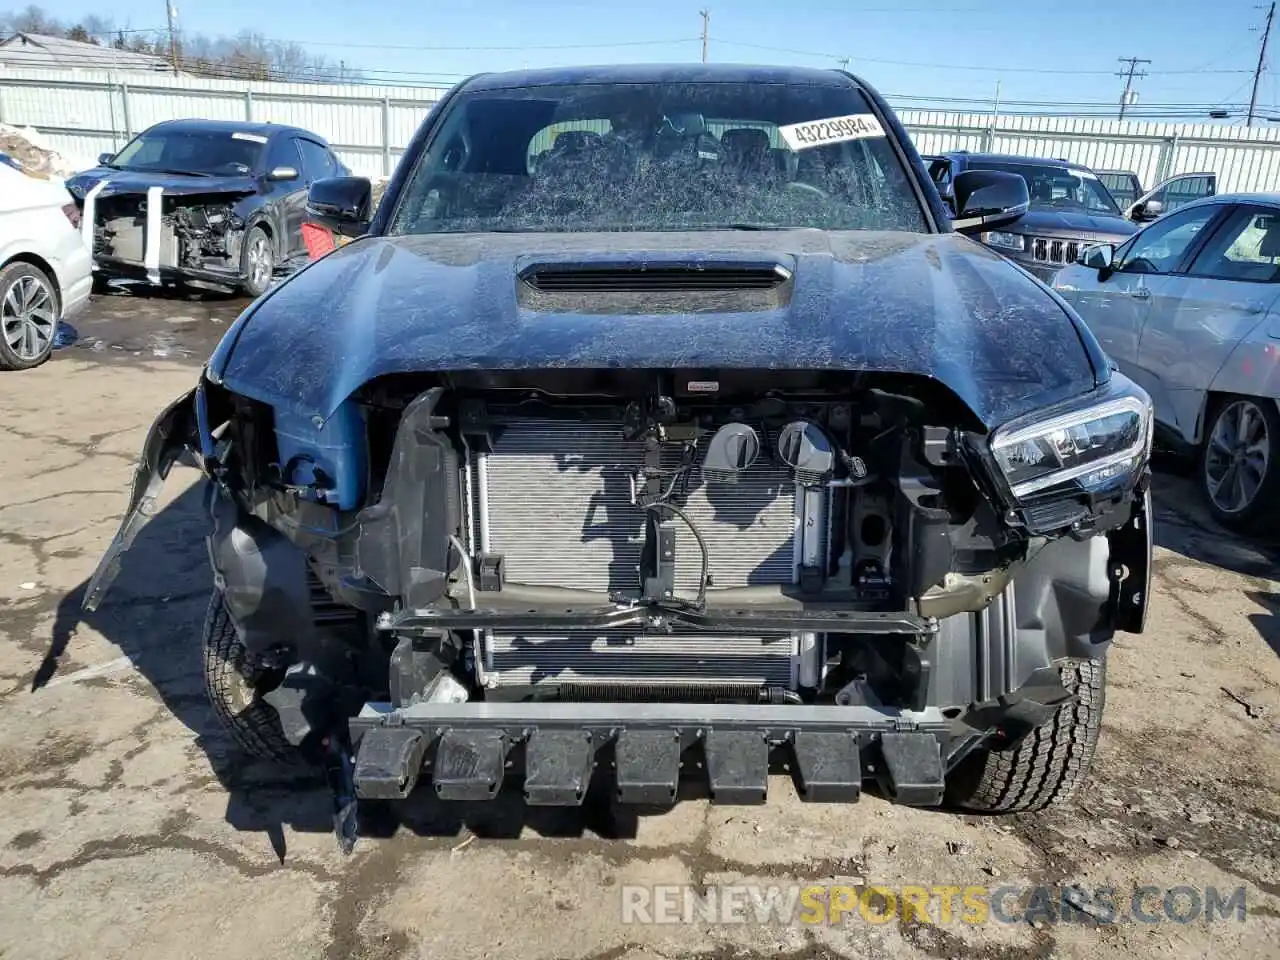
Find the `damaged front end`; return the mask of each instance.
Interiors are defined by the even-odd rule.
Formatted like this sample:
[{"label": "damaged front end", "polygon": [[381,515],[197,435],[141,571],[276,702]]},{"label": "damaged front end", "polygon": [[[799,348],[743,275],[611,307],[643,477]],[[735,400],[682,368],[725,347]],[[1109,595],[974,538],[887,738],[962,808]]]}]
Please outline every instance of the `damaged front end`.
[{"label": "damaged front end", "polygon": [[1116,630],[1142,631],[1150,582],[1149,400],[1119,375],[1087,396],[989,431],[938,381],[906,375],[853,376],[829,371],[666,371],[601,369],[394,375],[366,383],[324,420],[234,394],[208,379],[169,408],[151,429],[124,524],[88,589],[86,606],[99,604],[120,554],[152,511],[162,477],[186,449],[209,479],[214,581],[248,655],[274,665],[274,687],[256,692],[276,709],[287,737],[331,769],[337,797],[404,798],[426,770],[442,799],[492,798],[508,775],[521,776],[529,803],[580,804],[597,768],[610,766],[621,802],[670,802],[695,752],[715,800],[762,802],[770,763],[785,760],[807,800],[854,800],[869,775],[900,803],[938,805],[949,774],[973,749],[1009,749],[1071,697],[1057,674],[1064,659],[1102,657]]},{"label": "damaged front end", "polygon": [[104,277],[135,279],[157,284],[179,280],[211,283],[224,286],[238,284],[242,273],[242,247],[250,224],[238,211],[240,201],[253,192],[249,189],[200,192],[178,191],[157,186],[141,191],[112,190],[106,181],[89,190],[81,201],[83,238],[93,253],[95,271]]}]

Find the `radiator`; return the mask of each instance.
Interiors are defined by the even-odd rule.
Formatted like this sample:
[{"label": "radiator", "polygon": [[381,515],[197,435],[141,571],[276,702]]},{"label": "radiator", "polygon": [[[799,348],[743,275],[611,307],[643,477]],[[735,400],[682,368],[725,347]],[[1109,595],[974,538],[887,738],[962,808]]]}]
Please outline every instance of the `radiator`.
[{"label": "radiator", "polygon": [[[507,423],[487,460],[488,550],[503,555],[506,581],[604,592],[637,589],[646,512],[630,503],[631,478],[643,464],[643,444],[624,441],[623,426],[524,420]],[[712,589],[794,582],[796,561],[797,501],[795,484],[788,468],[762,457],[734,483],[705,483],[696,465],[689,471],[687,491],[679,484],[671,500],[691,518],[707,543],[711,561]],[[695,538],[678,518],[670,518],[676,532],[676,588],[679,596],[692,597],[697,593],[701,555]],[[671,444],[669,467],[678,464],[678,447]]]},{"label": "radiator", "polygon": [[[602,593],[637,590],[646,512],[631,503],[632,478],[643,464],[643,443],[625,441],[623,425],[542,420],[504,421],[482,466],[472,457],[473,516],[486,533],[486,550],[503,556],[505,582],[582,589]],[[722,694],[771,686],[795,688],[801,639],[792,635],[737,637],[696,632],[652,635],[634,629],[569,633],[559,631],[486,632],[481,640],[483,673],[492,687],[555,682],[575,698],[644,690],[647,697],[676,696],[685,689],[692,700],[714,689]],[[793,583],[802,554],[798,532],[806,519],[791,471],[764,455],[734,483],[705,483],[695,463],[669,499],[694,522],[709,548],[712,593],[718,588]],[[676,537],[676,595],[692,599],[698,591],[701,556],[695,537],[678,518],[671,519]],[[680,446],[672,443],[664,454],[664,468],[679,466]],[[480,509],[480,484],[484,484],[487,510]]]}]

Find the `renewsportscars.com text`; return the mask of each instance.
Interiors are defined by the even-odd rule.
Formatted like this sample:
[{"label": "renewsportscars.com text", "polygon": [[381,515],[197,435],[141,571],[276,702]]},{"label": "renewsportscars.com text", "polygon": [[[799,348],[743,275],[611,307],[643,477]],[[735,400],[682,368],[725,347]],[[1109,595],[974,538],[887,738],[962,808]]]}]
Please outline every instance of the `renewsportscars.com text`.
[{"label": "renewsportscars.com text", "polygon": [[1131,923],[1191,923],[1203,920],[1244,922],[1247,914],[1245,888],[1137,886],[1133,888],[1017,885],[989,886],[812,884],[808,885],[731,885],[702,889],[685,885],[625,886],[621,888],[622,922],[632,924],[754,923],[828,925],[859,922],[877,924],[897,920],[949,924],[1088,922],[1106,924]]}]

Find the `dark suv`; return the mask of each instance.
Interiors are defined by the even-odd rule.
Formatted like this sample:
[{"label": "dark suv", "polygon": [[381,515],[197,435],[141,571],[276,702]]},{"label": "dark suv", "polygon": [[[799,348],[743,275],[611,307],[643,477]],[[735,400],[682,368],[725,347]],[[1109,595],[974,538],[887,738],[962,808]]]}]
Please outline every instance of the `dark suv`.
[{"label": "dark suv", "polygon": [[951,200],[954,177],[966,171],[999,171],[1019,174],[1027,182],[1031,206],[1026,214],[1006,227],[981,233],[978,238],[1049,283],[1061,268],[1074,262],[1081,248],[1100,241],[1118,244],[1138,230],[1136,225],[1127,218],[1098,176],[1087,167],[1063,160],[961,151],[936,156],[929,165],[930,176],[945,200]]}]

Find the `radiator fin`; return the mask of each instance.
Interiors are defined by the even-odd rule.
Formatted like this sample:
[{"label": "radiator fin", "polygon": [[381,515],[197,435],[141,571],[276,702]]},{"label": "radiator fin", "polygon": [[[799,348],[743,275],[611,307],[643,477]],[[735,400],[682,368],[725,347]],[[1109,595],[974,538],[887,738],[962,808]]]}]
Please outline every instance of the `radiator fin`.
[{"label": "radiator fin", "polygon": [[[644,512],[630,503],[630,479],[643,464],[643,443],[625,441],[622,425],[519,419],[501,425],[488,461],[490,549],[505,556],[505,578],[512,582],[600,591],[636,589],[644,534]],[[792,583],[796,524],[794,483],[787,468],[763,457],[734,484],[705,483],[696,465],[671,499],[695,522],[709,547],[713,588]],[[694,537],[682,522],[675,518],[677,593],[686,597],[697,592],[701,555]],[[679,447],[671,444],[664,454],[664,466],[673,467],[679,463]]]}]

